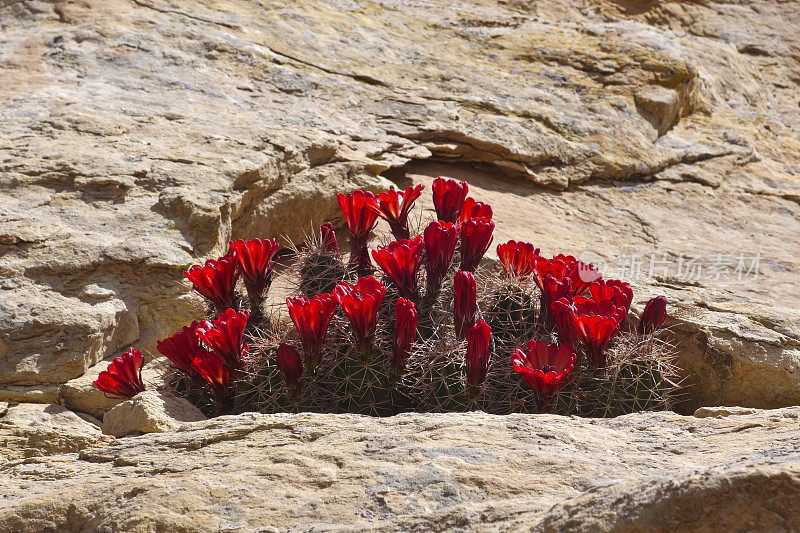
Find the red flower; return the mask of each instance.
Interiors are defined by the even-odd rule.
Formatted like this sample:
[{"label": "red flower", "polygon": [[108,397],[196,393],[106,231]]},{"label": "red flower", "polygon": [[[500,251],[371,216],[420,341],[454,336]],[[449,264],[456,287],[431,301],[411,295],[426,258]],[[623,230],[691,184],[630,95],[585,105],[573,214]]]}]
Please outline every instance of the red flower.
[{"label": "red flower", "polygon": [[561,298],[551,303],[550,308],[558,335],[559,342],[569,344],[577,350],[580,339],[575,324],[576,313],[571,301],[566,298]]},{"label": "red flower", "polygon": [[195,357],[192,363],[192,370],[195,372],[211,386],[216,396],[218,403],[218,409],[226,407],[221,404],[226,404],[230,401],[231,385],[230,371],[221,359],[214,354],[206,352],[206,353]]},{"label": "red flower", "polygon": [[437,218],[441,221],[455,223],[458,219],[468,192],[468,183],[440,177],[434,180],[432,186],[434,206],[437,214]]},{"label": "red flower", "polygon": [[243,342],[243,334],[249,318],[249,313],[245,311],[237,312],[232,309],[228,309],[217,318],[213,323],[206,320],[201,322],[196,329],[198,337],[206,343],[217,357],[231,370],[243,368],[245,358],[248,352],[248,345]]},{"label": "red flower", "polygon": [[412,300],[416,300],[417,294],[417,273],[421,265],[424,244],[422,235],[410,240],[404,239],[392,242],[385,246],[380,246],[372,252],[373,257],[386,276],[396,287],[400,296]]},{"label": "red flower", "polygon": [[600,315],[578,315],[575,319],[575,324],[576,330],[583,341],[591,361],[596,367],[601,368],[606,367],[607,361],[604,352],[608,344],[617,332],[618,322],[613,318]]},{"label": "red flower", "polygon": [[485,218],[474,218],[466,221],[459,227],[460,231],[461,245],[460,249],[461,255],[461,270],[472,271],[477,267],[480,261],[488,249],[493,239],[492,233],[495,226],[494,222]]},{"label": "red flower", "polygon": [[299,334],[301,342],[306,353],[306,369],[313,372],[322,360],[321,348],[327,332],[328,327],[337,307],[337,303],[332,295],[327,293],[315,296],[310,300],[305,297],[287,298],[286,302],[289,310],[289,314]]},{"label": "red flower", "polygon": [[640,334],[650,333],[661,328],[665,322],[666,316],[666,308],[667,302],[666,297],[662,295],[654,298],[648,301],[637,325],[637,332]]},{"label": "red flower", "polygon": [[385,286],[380,282],[371,276],[358,279],[356,286],[341,281],[334,289],[334,296],[348,318],[353,329],[357,350],[361,353],[367,353],[371,349],[376,327],[379,308],[385,294]]},{"label": "red flower", "polygon": [[97,388],[103,392],[106,397],[120,399],[130,399],[145,390],[141,375],[144,360],[140,351],[130,348],[128,352],[113,359],[106,370],[101,372],[93,384]]},{"label": "red flower", "polygon": [[545,401],[549,401],[558,390],[570,382],[571,374],[577,358],[571,345],[567,343],[559,344],[548,344],[544,341],[530,340],[527,347],[527,353],[518,347],[512,358],[512,366],[530,388],[535,391],[538,397]]},{"label": "red flower", "polygon": [[562,281],[567,278],[571,280],[572,291],[571,296],[579,295],[585,292],[589,285],[593,282],[598,280],[602,277],[593,265],[584,263],[571,256],[558,255],[549,260],[535,255],[531,260],[532,263],[534,279],[541,290],[542,288],[542,283],[546,275],[551,275],[558,281]]},{"label": "red flower", "polygon": [[467,197],[464,201],[463,205],[458,218],[458,223],[459,225],[472,218],[485,218],[491,220],[493,216],[493,211],[491,205],[483,202],[476,201],[471,197]]},{"label": "red flower", "polygon": [[581,296],[577,296],[572,299],[572,304],[575,310],[576,315],[592,315],[603,316],[613,318],[618,325],[623,321],[626,315],[626,311],[624,307],[617,306],[612,298],[598,301],[593,298],[589,298]]},{"label": "red flower", "polygon": [[284,378],[285,383],[289,389],[295,389],[299,385],[303,375],[303,368],[300,355],[297,350],[293,345],[281,342],[277,349],[277,365]]},{"label": "red flower", "polygon": [[235,253],[229,253],[215,260],[211,259],[206,261],[204,266],[194,265],[183,275],[193,283],[194,290],[211,301],[220,312],[228,308],[235,308],[235,296],[234,291],[237,277],[236,260]]},{"label": "red flower", "polygon": [[424,240],[426,256],[427,288],[427,294],[432,295],[438,293],[443,280],[446,275],[452,260],[458,238],[458,232],[456,226],[452,223],[432,221],[424,231]]},{"label": "red flower", "polygon": [[476,292],[476,282],[474,277],[471,272],[459,270],[454,277],[454,323],[456,335],[459,339],[465,338],[468,331],[475,322],[475,316],[477,311]]},{"label": "red flower", "polygon": [[629,283],[619,280],[612,279],[608,280],[599,280],[593,283],[605,283],[605,285],[613,287],[619,291],[619,294],[615,293],[615,305],[622,306],[628,311],[630,307],[633,297],[633,291],[631,286]]},{"label": "red flower", "polygon": [[376,224],[379,210],[377,198],[374,193],[358,190],[348,195],[337,194],[338,203],[351,236],[351,263],[357,262],[359,274],[371,272],[372,267],[367,249],[370,235]]},{"label": "red flower", "polygon": [[541,314],[547,326],[551,327],[555,325],[555,320],[551,311],[551,307],[554,302],[562,298],[569,298],[572,293],[572,281],[568,276],[560,280],[549,274],[546,274],[541,285],[542,293],[540,309]]},{"label": "red flower", "polygon": [[229,244],[231,250],[235,252],[235,256],[238,263],[252,308],[256,308],[260,306],[264,299],[271,283],[275,261],[275,255],[280,247],[276,240],[269,240],[253,239],[246,242],[240,239]]},{"label": "red flower", "polygon": [[320,229],[321,235],[321,244],[322,252],[330,255],[339,256],[339,248],[337,238],[333,226],[330,222],[328,222],[321,225]]},{"label": "red flower", "polygon": [[532,262],[533,258],[539,255],[540,249],[527,242],[519,242],[511,239],[508,243],[497,245],[497,253],[502,266],[506,274],[515,277],[527,277],[532,273],[533,269]]},{"label": "red flower", "polygon": [[183,327],[181,331],[176,332],[172,337],[162,340],[157,343],[157,350],[171,361],[174,366],[188,376],[194,376],[192,368],[192,363],[194,359],[203,353],[207,353],[207,350],[201,346],[199,338],[196,331],[200,323],[196,321],[189,326]]},{"label": "red flower", "polygon": [[491,327],[482,319],[469,329],[466,336],[467,342],[467,349],[465,362],[467,381],[468,385],[475,387],[479,387],[485,379],[489,366],[489,352],[491,337]]},{"label": "red flower", "polygon": [[411,353],[411,349],[416,335],[417,321],[418,316],[415,305],[412,301],[403,298],[399,298],[395,304],[395,330],[394,349],[392,363],[392,369],[397,372],[403,368]]},{"label": "red flower", "polygon": [[408,224],[408,215],[416,199],[421,195],[424,185],[420,185],[414,186],[407,187],[402,193],[394,189],[378,194],[377,198],[378,206],[378,215],[388,222],[393,235],[397,240],[404,239],[409,239],[410,235]]}]

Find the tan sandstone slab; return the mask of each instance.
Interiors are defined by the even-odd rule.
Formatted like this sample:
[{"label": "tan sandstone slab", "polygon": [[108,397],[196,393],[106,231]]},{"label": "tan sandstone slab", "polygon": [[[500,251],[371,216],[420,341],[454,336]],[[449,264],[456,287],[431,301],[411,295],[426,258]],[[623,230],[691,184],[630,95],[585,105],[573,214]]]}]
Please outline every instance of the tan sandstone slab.
[{"label": "tan sandstone slab", "polygon": [[56,450],[43,458],[11,460],[0,471],[0,482],[6,488],[0,514],[0,529],[19,531],[59,530],[194,531],[273,531],[383,530],[558,531],[695,531],[748,530],[793,531],[800,525],[800,490],[800,410],[794,408],[699,418],[666,412],[635,414],[607,421],[543,415],[492,416],[479,413],[428,415],[409,414],[383,419],[351,415],[237,415],[190,424],[175,430],[91,445],[75,452]]}]

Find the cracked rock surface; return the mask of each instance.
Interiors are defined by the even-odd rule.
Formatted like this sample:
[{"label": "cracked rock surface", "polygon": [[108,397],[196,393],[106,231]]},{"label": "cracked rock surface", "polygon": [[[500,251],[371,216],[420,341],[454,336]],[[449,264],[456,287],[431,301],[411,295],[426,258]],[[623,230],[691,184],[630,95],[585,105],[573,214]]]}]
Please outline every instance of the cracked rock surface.
[{"label": "cracked rock surface", "polygon": [[198,316],[200,303],[180,279],[186,266],[224,250],[230,237],[302,237],[304,229],[337,216],[333,193],[429,179],[435,173],[464,178],[495,206],[500,241],[511,237],[532,240],[547,253],[594,253],[610,261],[622,254],[665,254],[673,261],[685,254],[760,254],[757,279],[687,278],[668,274],[637,283],[637,310],[652,293],[667,293],[674,310],[674,327],[684,367],[693,381],[685,408],[717,404],[775,407],[800,403],[800,297],[796,291],[800,221],[800,110],[797,87],[800,82],[800,12],[793,3],[776,0],[676,1],[613,0],[315,1],[39,0],[0,0],[0,401],[62,402],[81,387],[69,384],[131,344],[153,351],[154,343]]},{"label": "cracked rock surface", "polygon": [[478,413],[425,415],[410,414],[381,419],[352,415],[237,415],[189,424],[175,430],[110,441],[86,423],[86,440],[76,447],[58,447],[57,443],[33,456],[21,457],[6,445],[9,433],[17,439],[42,435],[46,430],[22,422],[21,404],[0,419],[0,457],[9,459],[0,470],[3,503],[0,507],[0,529],[7,531],[464,531],[795,531],[800,523],[800,439],[798,409],[703,412],[702,418],[665,412],[636,414],[605,421],[542,415],[495,416]]}]

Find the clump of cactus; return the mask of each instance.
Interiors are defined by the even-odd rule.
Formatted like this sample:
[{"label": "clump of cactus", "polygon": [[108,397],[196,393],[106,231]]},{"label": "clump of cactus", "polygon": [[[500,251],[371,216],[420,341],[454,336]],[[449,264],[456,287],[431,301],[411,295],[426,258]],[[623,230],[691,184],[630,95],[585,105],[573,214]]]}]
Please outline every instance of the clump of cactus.
[{"label": "clump of cactus", "polygon": [[[174,364],[173,389],[212,415],[253,410],[265,412],[351,412],[382,416],[407,411],[456,411],[481,410],[492,413],[539,412],[611,417],[640,410],[670,409],[680,387],[674,353],[665,334],[666,298],[651,299],[638,322],[627,316],[634,295],[628,282],[604,279],[597,269],[570,256],[543,257],[531,243],[512,241],[497,246],[498,263],[482,261],[493,240],[492,207],[468,197],[468,183],[437,177],[432,186],[436,218],[414,237],[408,222],[413,203],[422,193],[423,185],[376,194],[360,191],[337,197],[351,241],[349,255],[341,252],[331,223],[322,224],[319,234],[294,247],[286,266],[294,293],[283,306],[265,306],[277,259],[277,240],[232,241],[228,255],[190,268],[186,274],[196,291],[210,300],[210,315],[157,344],[158,350]],[[143,388],[133,365],[142,362],[128,355],[96,383],[107,394],[125,398]],[[370,249],[370,238],[380,218],[386,221],[395,240]]]}]

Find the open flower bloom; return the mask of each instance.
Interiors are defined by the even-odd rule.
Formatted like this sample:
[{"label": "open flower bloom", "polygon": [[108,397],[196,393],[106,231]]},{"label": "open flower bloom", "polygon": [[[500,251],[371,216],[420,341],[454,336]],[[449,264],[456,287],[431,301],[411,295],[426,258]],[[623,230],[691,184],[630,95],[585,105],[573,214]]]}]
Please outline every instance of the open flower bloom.
[{"label": "open flower bloom", "polygon": [[[230,400],[231,392],[231,383],[230,372],[228,368],[222,360],[214,354],[206,352],[207,353],[195,357],[192,363],[192,370],[211,386],[217,398],[218,404],[222,404],[226,403]],[[218,408],[224,406],[218,405]]]},{"label": "open flower bloom", "polygon": [[485,218],[491,220],[493,216],[493,211],[491,205],[487,203],[476,201],[471,197],[467,197],[464,201],[463,205],[458,218],[458,225],[459,225],[472,218]]},{"label": "open flower bloom", "polygon": [[524,382],[544,401],[549,401],[557,391],[571,381],[571,374],[577,358],[571,345],[567,343],[559,344],[549,344],[544,341],[529,340],[526,352],[518,347],[512,358],[512,365],[515,371],[519,373]]},{"label": "open flower bloom", "polygon": [[244,368],[244,358],[248,352],[248,345],[243,342],[243,334],[249,318],[249,313],[245,311],[237,312],[232,309],[228,309],[217,318],[213,323],[207,320],[200,323],[196,330],[198,337],[207,344],[212,351],[230,370]]},{"label": "open flower bloom", "polygon": [[583,342],[590,360],[595,367],[600,368],[604,368],[607,364],[607,358],[604,352],[607,346],[618,330],[618,324],[615,319],[607,316],[597,315],[577,315],[575,318],[575,328]]},{"label": "open flower bloom", "polygon": [[130,399],[145,390],[141,375],[143,364],[143,357],[140,351],[130,348],[128,352],[113,359],[106,370],[101,372],[93,383],[95,387],[102,391],[107,398]]},{"label": "open flower bloom", "polygon": [[311,372],[315,371],[322,359],[322,346],[329,325],[337,307],[337,302],[332,295],[327,293],[315,296],[311,299],[304,297],[287,298],[286,302],[290,316],[299,334],[306,356],[306,369]]},{"label": "open flower bloom", "polygon": [[614,296],[615,305],[620,306],[625,308],[626,312],[629,310],[633,297],[633,291],[631,286],[629,283],[615,279],[610,279],[608,280],[599,280],[592,283],[589,288],[591,294],[597,300],[602,299],[595,297],[595,292],[592,292],[592,287],[596,285],[602,285],[615,289]]},{"label": "open flower bloom", "polygon": [[277,366],[284,378],[286,384],[289,389],[295,389],[299,385],[303,375],[303,368],[300,355],[297,350],[293,345],[286,343],[280,343],[277,349]]},{"label": "open flower bloom", "polygon": [[339,283],[335,288],[333,294],[350,322],[355,338],[357,351],[362,354],[367,353],[371,350],[375,332],[380,305],[386,292],[383,283],[371,276],[360,278],[354,286],[344,282]]},{"label": "open flower bloom", "polygon": [[457,222],[465,200],[468,193],[468,184],[465,182],[439,177],[434,180],[432,186],[434,206],[439,220],[453,223]]},{"label": "open flower bloom", "polygon": [[471,272],[459,270],[454,277],[454,323],[456,335],[459,339],[465,338],[468,331],[474,324],[477,310],[477,295],[475,278]]},{"label": "open flower bloom", "polygon": [[200,323],[196,321],[189,326],[184,327],[171,337],[158,342],[156,346],[158,351],[163,355],[169,359],[176,368],[188,376],[193,377],[192,363],[194,358],[208,352],[205,348],[201,346],[199,338],[196,331]]},{"label": "open flower bloom", "polygon": [[532,273],[533,269],[532,262],[533,258],[539,255],[540,249],[534,247],[531,243],[511,240],[506,243],[497,246],[497,252],[502,268],[507,275],[515,277],[527,277]]},{"label": "open flower bloom", "polygon": [[211,301],[220,313],[227,308],[236,308],[234,291],[237,277],[237,273],[235,252],[224,255],[216,260],[210,259],[206,261],[204,266],[194,265],[183,275],[193,283],[194,290]]},{"label": "open flower bloom", "polygon": [[479,387],[485,379],[489,366],[489,361],[491,334],[491,327],[482,319],[469,329],[466,335],[467,345],[467,349],[465,361],[467,384],[473,387]]},{"label": "open flower bloom", "polygon": [[396,372],[401,370],[404,366],[411,354],[412,345],[416,336],[417,320],[417,311],[414,302],[400,297],[395,303],[395,329],[394,348],[392,362],[392,369]]},{"label": "open flower bloom", "polygon": [[494,222],[485,218],[473,218],[464,222],[459,228],[461,243],[461,270],[472,271],[476,268],[491,244],[493,237],[492,233],[495,226]]},{"label": "open flower bloom", "polygon": [[348,195],[337,194],[338,203],[351,236],[351,263],[357,263],[359,273],[368,273],[372,267],[367,249],[368,242],[372,231],[376,225],[379,209],[376,196],[370,192],[358,190]]},{"label": "open flower bloom", "polygon": [[662,295],[654,298],[648,301],[637,325],[637,332],[640,334],[650,333],[661,328],[665,322],[666,316],[666,308],[667,302],[666,297]]},{"label": "open flower bloom", "polygon": [[280,247],[275,239],[269,240],[254,239],[247,241],[240,239],[230,243],[230,248],[234,251],[249,299],[253,307],[259,307],[264,300],[272,280],[275,255]]},{"label": "open flower bloom", "polygon": [[402,193],[393,189],[377,194],[377,203],[378,215],[388,222],[393,235],[397,240],[410,238],[410,234],[408,226],[408,217],[414,202],[421,195],[424,185],[420,185],[414,186],[409,186]]},{"label": "open flower bloom", "polygon": [[453,257],[458,237],[457,227],[452,223],[432,221],[424,231],[424,240],[426,260],[427,284],[427,294],[432,295],[437,294],[446,275]]},{"label": "open flower bloom", "polygon": [[592,282],[599,280],[601,276],[597,270],[593,265],[584,263],[576,259],[572,256],[567,256],[560,254],[550,259],[543,258],[537,255],[532,257],[532,272],[536,283],[542,290],[544,277],[549,274],[559,282],[567,278],[571,280],[571,296],[582,295]]},{"label": "open flower bloom", "polygon": [[617,325],[621,324],[627,313],[624,307],[616,305],[613,296],[606,299],[598,300],[581,296],[577,296],[572,299],[572,305],[575,310],[575,315],[595,315],[608,317],[614,319]]},{"label": "open flower bloom", "polygon": [[337,238],[333,226],[330,222],[326,222],[320,226],[321,240],[321,249],[322,253],[338,256],[340,252]]},{"label": "open flower bloom", "polygon": [[402,239],[398,241],[394,241],[385,246],[380,246],[372,252],[373,258],[389,280],[397,289],[400,296],[415,301],[417,297],[417,274],[421,265],[424,246],[423,237],[418,236],[412,240]]}]

